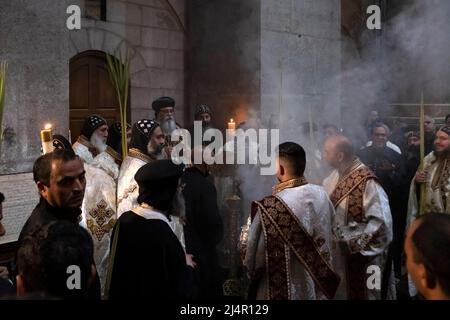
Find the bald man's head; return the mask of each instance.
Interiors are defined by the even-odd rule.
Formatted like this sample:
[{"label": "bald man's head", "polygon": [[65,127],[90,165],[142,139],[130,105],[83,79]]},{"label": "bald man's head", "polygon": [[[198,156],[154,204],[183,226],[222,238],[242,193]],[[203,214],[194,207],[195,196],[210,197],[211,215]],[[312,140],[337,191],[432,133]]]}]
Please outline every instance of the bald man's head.
[{"label": "bald man's head", "polygon": [[325,142],[323,156],[323,158],[331,167],[338,169],[343,162],[351,161],[354,156],[354,150],[352,142],[346,137],[342,135],[338,135],[328,138]]}]

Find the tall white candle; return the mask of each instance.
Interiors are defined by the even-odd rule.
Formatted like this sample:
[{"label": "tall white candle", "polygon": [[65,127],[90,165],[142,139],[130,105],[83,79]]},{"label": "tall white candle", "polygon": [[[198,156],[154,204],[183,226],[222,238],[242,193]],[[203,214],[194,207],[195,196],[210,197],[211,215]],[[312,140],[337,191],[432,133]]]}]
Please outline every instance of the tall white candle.
[{"label": "tall white candle", "polygon": [[54,147],[53,148],[52,137],[52,128],[50,124],[47,124],[43,130],[42,129],[40,133],[41,135],[41,140],[43,152],[43,154],[45,154],[53,151]]}]

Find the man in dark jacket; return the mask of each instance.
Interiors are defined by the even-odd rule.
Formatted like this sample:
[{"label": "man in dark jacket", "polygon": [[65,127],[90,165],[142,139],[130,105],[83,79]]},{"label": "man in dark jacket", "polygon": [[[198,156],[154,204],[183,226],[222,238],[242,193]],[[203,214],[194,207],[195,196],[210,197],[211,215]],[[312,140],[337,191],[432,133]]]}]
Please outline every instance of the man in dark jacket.
[{"label": "man in dark jacket", "polygon": [[35,208],[22,229],[19,237],[19,241],[26,235],[54,220],[66,220],[77,225],[81,212],[81,205],[83,200],[86,183],[84,166],[80,158],[71,150],[56,150],[40,157],[35,161],[33,169],[33,177],[40,194],[40,199],[39,203]]},{"label": "man in dark jacket", "polygon": [[372,139],[373,145],[365,148],[360,151],[359,156],[362,162],[368,166],[375,174],[378,178],[388,197],[393,220],[393,236],[392,251],[394,259],[394,265],[396,276],[400,276],[401,268],[401,258],[403,238],[406,220],[408,185],[409,181],[406,181],[405,171],[403,159],[400,154],[386,146],[388,138],[388,128],[383,124],[376,124],[373,128]]},{"label": "man in dark jacket", "polygon": [[[81,208],[86,185],[84,166],[80,158],[70,149],[57,149],[38,158],[35,162],[33,168],[33,177],[38,189],[40,196],[40,200],[23,227],[20,234],[18,243],[20,247],[24,238],[35,232],[51,222],[56,221],[68,221],[77,226],[80,220]],[[100,284],[97,276],[90,292],[89,298],[96,299],[100,297]],[[93,255],[91,258],[93,263]]]}]

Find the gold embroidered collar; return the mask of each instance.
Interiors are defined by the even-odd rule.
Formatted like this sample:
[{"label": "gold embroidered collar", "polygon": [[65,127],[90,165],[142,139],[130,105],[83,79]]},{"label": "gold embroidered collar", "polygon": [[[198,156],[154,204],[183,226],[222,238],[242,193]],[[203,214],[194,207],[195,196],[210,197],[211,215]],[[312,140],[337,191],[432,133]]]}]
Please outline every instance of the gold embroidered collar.
[{"label": "gold embroidered collar", "polygon": [[134,148],[131,148],[128,153],[129,156],[139,159],[147,163],[149,163],[155,161],[155,159],[154,159],[148,155],[143,153],[138,149]]},{"label": "gold embroidered collar", "polygon": [[273,187],[273,194],[276,194],[288,188],[294,188],[300,186],[305,185],[308,183],[305,177],[299,177],[301,178],[292,179],[278,184]]},{"label": "gold embroidered collar", "polygon": [[77,142],[78,142],[88,148],[88,149],[91,153],[93,157],[94,157],[98,155],[98,151],[97,149],[84,135],[80,135],[77,140]]},{"label": "gold embroidered collar", "polygon": [[120,164],[122,161],[122,156],[117,152],[109,146],[107,146],[106,152],[114,159],[116,163],[120,165]]},{"label": "gold embroidered collar", "polygon": [[346,179],[351,173],[359,167],[362,163],[359,159],[360,158],[355,158],[351,164],[344,172],[342,175],[340,173],[339,177],[339,181]]}]

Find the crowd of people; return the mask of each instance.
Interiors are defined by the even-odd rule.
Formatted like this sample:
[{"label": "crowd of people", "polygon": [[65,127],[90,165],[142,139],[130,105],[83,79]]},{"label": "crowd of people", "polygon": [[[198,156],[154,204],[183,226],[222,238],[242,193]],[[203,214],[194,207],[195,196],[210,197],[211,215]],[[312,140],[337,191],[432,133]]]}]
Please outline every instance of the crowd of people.
[{"label": "crowd of people", "polygon": [[[41,156],[34,162],[33,175],[40,198],[19,236],[15,267],[11,270],[0,266],[0,293],[9,298],[66,299],[222,299],[225,276],[219,262],[218,244],[223,240],[226,220],[219,210],[216,187],[207,164],[177,165],[171,159],[172,148],[171,133],[180,126],[175,119],[175,101],[169,97],[161,97],[152,103],[154,119],[142,119],[127,127],[128,148],[126,157],[122,160],[121,123],[108,124],[99,114],[87,117],[76,143],[72,145],[61,135],[53,135],[54,151]],[[449,123],[437,129],[431,116],[425,119],[425,158],[421,167],[419,134],[399,124],[389,126],[380,120],[376,111],[372,111],[365,126],[367,141],[360,147],[334,125],[324,125],[320,169],[324,181],[308,181],[305,170],[309,156],[297,142],[283,142],[277,147],[276,183],[272,193],[261,200],[253,199],[247,221],[242,227],[239,246],[242,269],[248,282],[244,298],[304,300],[329,299],[374,300],[397,299],[402,295],[401,284],[405,284],[410,298],[450,299],[450,217],[447,213],[450,187],[450,115],[446,119]],[[212,113],[207,105],[198,105],[195,111],[195,120],[202,121],[204,130],[212,127]],[[0,193],[0,208],[4,198]]]}]

